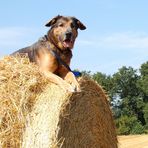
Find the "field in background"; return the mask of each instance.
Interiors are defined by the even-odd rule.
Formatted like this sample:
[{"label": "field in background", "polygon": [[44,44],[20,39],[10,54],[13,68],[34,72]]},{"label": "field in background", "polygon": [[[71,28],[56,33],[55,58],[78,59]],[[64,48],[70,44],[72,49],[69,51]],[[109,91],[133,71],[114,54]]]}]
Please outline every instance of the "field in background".
[{"label": "field in background", "polygon": [[119,146],[119,148],[148,148],[148,135],[134,135],[130,136],[118,136]]}]

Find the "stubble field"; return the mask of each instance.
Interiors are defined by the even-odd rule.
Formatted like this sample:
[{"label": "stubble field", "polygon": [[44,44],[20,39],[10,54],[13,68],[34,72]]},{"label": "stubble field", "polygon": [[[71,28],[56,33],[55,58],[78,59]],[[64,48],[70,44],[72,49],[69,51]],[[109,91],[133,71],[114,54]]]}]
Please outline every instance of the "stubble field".
[{"label": "stubble field", "polygon": [[148,135],[134,135],[130,136],[118,136],[119,146],[119,148],[148,148]]}]

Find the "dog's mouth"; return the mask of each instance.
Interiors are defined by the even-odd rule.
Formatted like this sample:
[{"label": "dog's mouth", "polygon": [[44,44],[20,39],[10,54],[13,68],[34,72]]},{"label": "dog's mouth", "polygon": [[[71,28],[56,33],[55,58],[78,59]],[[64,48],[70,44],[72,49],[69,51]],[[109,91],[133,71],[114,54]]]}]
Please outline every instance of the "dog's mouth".
[{"label": "dog's mouth", "polygon": [[63,42],[63,47],[66,48],[72,49],[73,47],[74,41],[71,39],[65,39]]}]

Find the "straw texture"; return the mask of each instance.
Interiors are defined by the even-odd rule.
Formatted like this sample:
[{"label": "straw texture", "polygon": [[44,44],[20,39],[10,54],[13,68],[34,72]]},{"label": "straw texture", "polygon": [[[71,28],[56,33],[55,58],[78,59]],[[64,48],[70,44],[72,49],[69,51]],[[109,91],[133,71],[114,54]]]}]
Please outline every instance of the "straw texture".
[{"label": "straw texture", "polygon": [[92,80],[88,78],[80,78],[79,82],[83,91],[74,93],[66,92],[57,85],[53,84],[49,80],[39,73],[38,67],[29,62],[28,58],[12,57],[6,57],[0,61],[0,106],[1,104],[0,113],[0,147],[7,148],[69,148],[117,148],[117,141],[116,134],[111,111],[109,105],[106,95],[102,88]]}]

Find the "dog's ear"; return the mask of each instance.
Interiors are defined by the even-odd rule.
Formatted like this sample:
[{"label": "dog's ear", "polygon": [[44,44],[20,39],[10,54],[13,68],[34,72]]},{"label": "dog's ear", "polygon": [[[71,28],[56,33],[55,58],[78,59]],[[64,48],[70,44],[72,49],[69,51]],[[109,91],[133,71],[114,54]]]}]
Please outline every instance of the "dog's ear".
[{"label": "dog's ear", "polygon": [[49,21],[44,25],[47,27],[49,27],[55,24],[59,18],[63,17],[59,15],[55,17]]},{"label": "dog's ear", "polygon": [[76,18],[74,18],[74,20],[77,26],[80,30],[85,30],[86,28],[86,27],[81,21]]}]

